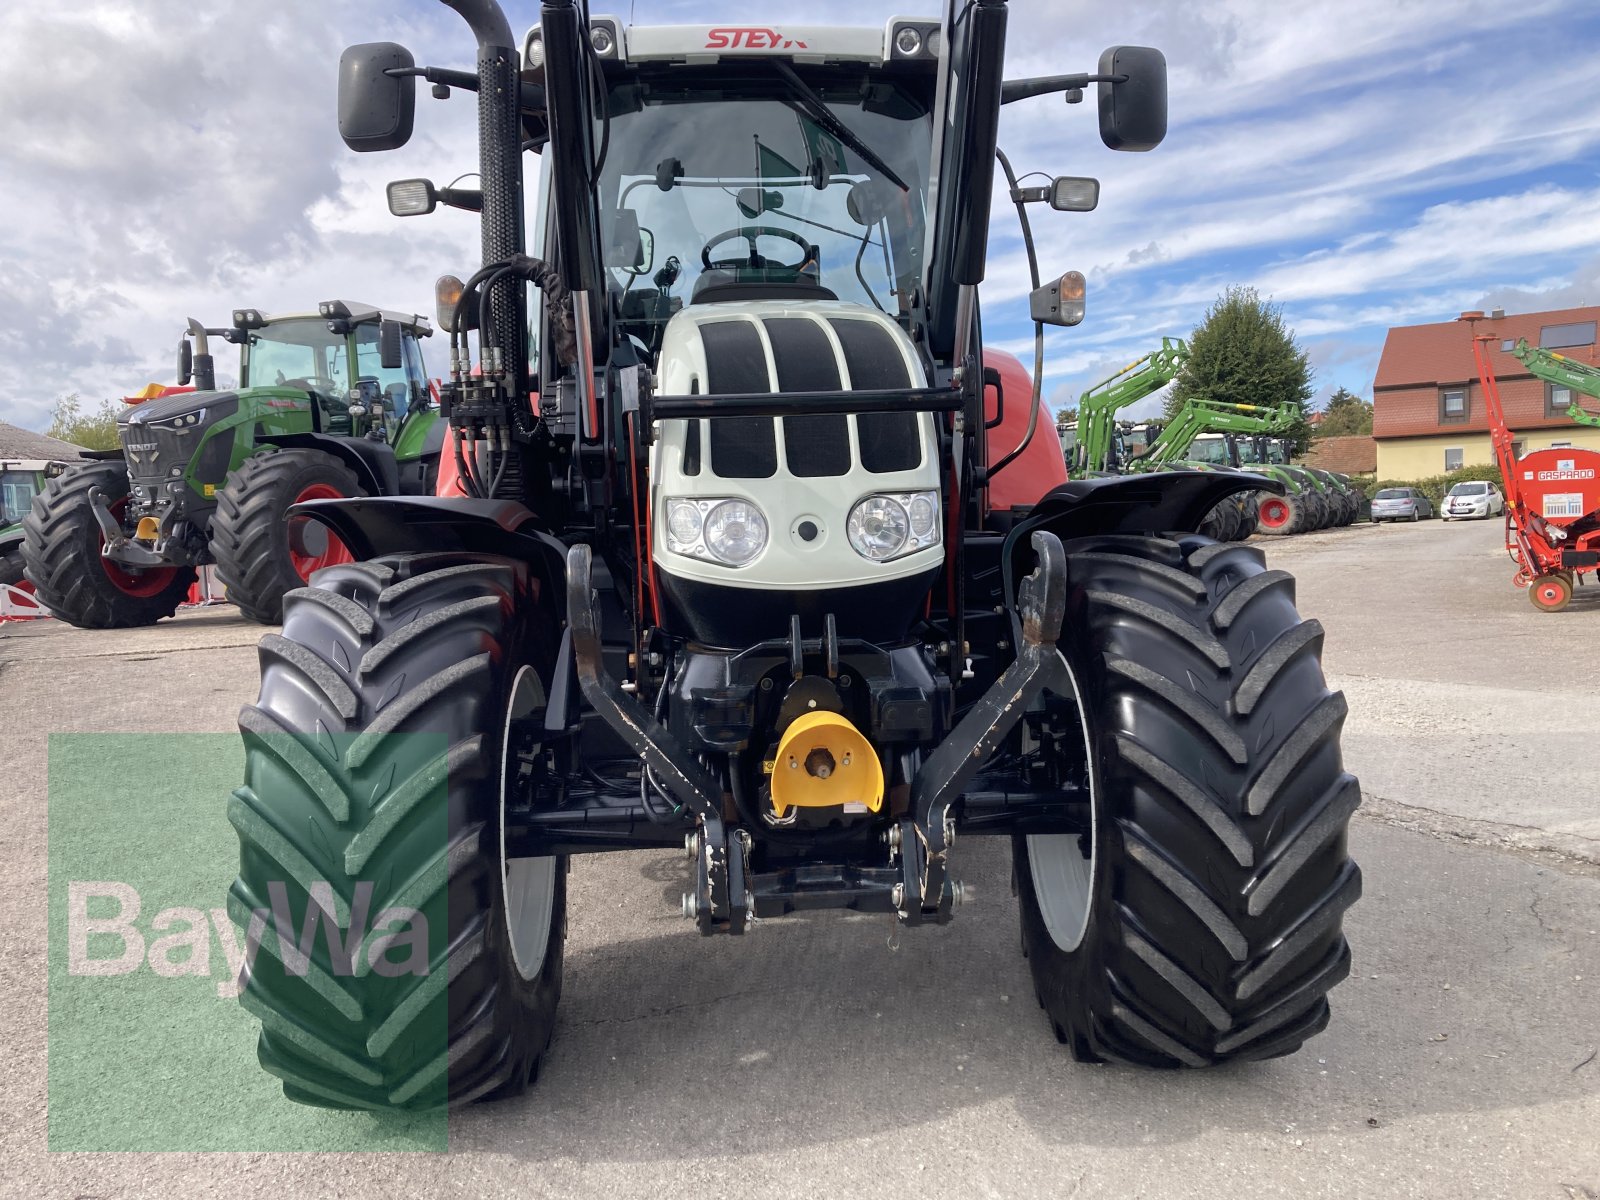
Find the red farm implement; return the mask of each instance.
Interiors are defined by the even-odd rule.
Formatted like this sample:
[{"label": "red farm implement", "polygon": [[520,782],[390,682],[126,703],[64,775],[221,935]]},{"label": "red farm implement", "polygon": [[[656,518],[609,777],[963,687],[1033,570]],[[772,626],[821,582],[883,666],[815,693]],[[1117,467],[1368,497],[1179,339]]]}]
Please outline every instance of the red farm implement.
[{"label": "red farm implement", "polygon": [[[1485,399],[1492,444],[1505,486],[1508,552],[1517,566],[1515,585],[1529,589],[1530,601],[1542,611],[1555,612],[1567,607],[1575,586],[1586,576],[1600,570],[1600,452],[1570,447],[1535,450],[1518,459],[1507,423],[1487,345],[1493,336],[1474,334],[1474,354]],[[1461,319],[1471,322],[1480,313],[1466,313]]]}]

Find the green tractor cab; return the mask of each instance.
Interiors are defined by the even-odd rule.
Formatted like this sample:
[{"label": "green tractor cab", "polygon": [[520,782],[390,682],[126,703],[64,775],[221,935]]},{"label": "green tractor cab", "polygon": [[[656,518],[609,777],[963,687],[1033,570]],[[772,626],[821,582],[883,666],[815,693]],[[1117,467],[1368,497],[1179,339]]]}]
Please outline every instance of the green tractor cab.
[{"label": "green tractor cab", "polygon": [[[175,612],[202,566],[215,565],[230,598],[248,617],[269,624],[281,619],[283,593],[306,582],[314,570],[350,559],[345,547],[322,526],[288,512],[293,505],[310,500],[432,493],[444,432],[421,358],[420,340],[433,332],[427,320],[336,300],[322,303],[317,311],[268,317],[253,309],[234,310],[229,327],[211,329],[191,319],[178,353],[179,387],[130,405],[118,419],[121,449],[65,471],[37,500],[25,526],[24,556],[41,597],[56,615],[80,627],[107,628],[150,624]],[[238,388],[217,388],[210,346],[214,337],[239,347]]]}]

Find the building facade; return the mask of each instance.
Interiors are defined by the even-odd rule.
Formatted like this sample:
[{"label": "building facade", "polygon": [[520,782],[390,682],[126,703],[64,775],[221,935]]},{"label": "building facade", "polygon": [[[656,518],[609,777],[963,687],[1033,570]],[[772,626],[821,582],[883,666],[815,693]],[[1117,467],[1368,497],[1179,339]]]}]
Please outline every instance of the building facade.
[{"label": "building facade", "polygon": [[[1472,349],[1473,327],[1454,321],[1393,328],[1388,332],[1374,384],[1374,432],[1379,480],[1412,480],[1437,475],[1462,466],[1494,463],[1484,397]],[[1596,342],[1600,305],[1508,316],[1498,309],[1476,324],[1477,333],[1491,335],[1490,356],[1509,427],[1515,434],[1518,454],[1549,447],[1577,446],[1600,450],[1600,428],[1573,423],[1566,410],[1576,400],[1591,411],[1600,412],[1600,402],[1537,379],[1510,352],[1520,338],[1580,362],[1600,366]]]}]

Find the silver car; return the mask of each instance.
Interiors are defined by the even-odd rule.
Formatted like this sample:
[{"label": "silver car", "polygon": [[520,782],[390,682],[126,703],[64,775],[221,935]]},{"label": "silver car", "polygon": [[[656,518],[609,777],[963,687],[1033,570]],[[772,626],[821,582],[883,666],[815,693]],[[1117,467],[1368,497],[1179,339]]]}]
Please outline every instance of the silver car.
[{"label": "silver car", "polygon": [[1374,496],[1371,507],[1371,521],[1375,523],[1400,520],[1416,521],[1435,516],[1433,504],[1419,489],[1407,487],[1382,488]]},{"label": "silver car", "polygon": [[1461,518],[1488,518],[1503,514],[1505,510],[1504,498],[1496,485],[1486,481],[1468,481],[1455,484],[1444,499],[1441,515],[1445,521]]}]

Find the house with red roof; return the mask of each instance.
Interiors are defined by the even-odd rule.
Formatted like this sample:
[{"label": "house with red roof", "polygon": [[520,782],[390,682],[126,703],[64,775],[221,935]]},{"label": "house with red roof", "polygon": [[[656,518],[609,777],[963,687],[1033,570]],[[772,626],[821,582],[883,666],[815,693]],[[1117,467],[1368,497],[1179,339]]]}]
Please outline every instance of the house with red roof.
[{"label": "house with red roof", "polygon": [[[1493,463],[1484,398],[1472,351],[1473,326],[1455,320],[1389,329],[1374,383],[1374,433],[1379,480],[1411,480],[1436,475],[1467,465]],[[1600,428],[1575,424],[1566,413],[1575,398],[1591,411],[1600,411],[1600,403],[1538,379],[1509,352],[1521,338],[1581,362],[1600,366],[1596,342],[1600,305],[1511,315],[1497,309],[1475,324],[1478,333],[1492,335],[1490,355],[1509,426],[1516,436],[1518,454],[1547,447],[1580,446],[1600,450]]]}]

